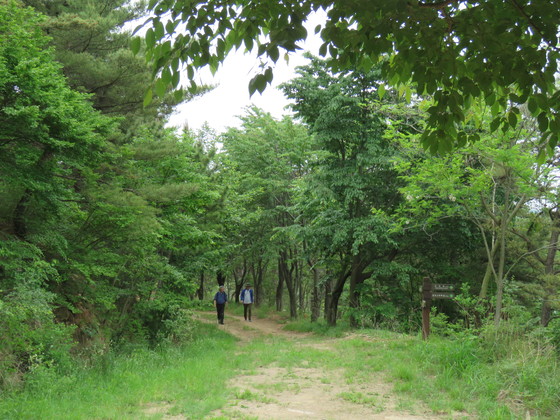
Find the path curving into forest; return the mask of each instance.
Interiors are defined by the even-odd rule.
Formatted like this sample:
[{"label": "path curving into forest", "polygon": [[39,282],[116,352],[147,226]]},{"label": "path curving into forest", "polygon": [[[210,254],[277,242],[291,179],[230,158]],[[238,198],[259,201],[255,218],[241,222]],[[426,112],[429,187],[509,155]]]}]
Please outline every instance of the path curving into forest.
[{"label": "path curving into forest", "polygon": [[[312,334],[288,331],[283,329],[283,324],[276,319],[270,318],[257,318],[253,316],[252,322],[245,321],[243,317],[226,313],[225,321],[224,325],[217,325],[217,327],[238,338],[242,343],[258,337],[269,336],[276,336],[291,339],[295,339],[309,336]],[[213,323],[213,321],[209,321],[209,317],[210,312],[199,312],[197,319],[204,322]],[[210,313],[215,319],[215,312]]]},{"label": "path curving into forest", "polygon": [[[380,374],[372,375],[368,383],[348,383],[344,369],[325,369],[308,366],[302,360],[301,367],[287,368],[276,365],[262,366],[255,366],[250,373],[236,376],[227,386],[236,391],[227,406],[211,414],[208,418],[289,420],[293,419],[396,420],[424,420],[450,418],[454,416],[440,416],[433,413],[419,402],[411,412],[399,408],[399,399],[393,392],[393,385],[384,381]],[[281,323],[273,319],[253,319],[253,322],[247,322],[241,317],[226,313],[225,324],[215,326],[240,339],[240,352],[246,343],[257,338],[272,338],[279,337],[292,341],[294,346],[307,346],[322,351],[335,351],[336,341],[348,338],[331,338],[319,339],[311,334],[288,331],[284,330]],[[203,322],[214,323],[214,313],[198,313],[197,318]],[[357,399],[347,398],[353,395],[362,396]],[[461,418],[465,418],[463,412]]]}]

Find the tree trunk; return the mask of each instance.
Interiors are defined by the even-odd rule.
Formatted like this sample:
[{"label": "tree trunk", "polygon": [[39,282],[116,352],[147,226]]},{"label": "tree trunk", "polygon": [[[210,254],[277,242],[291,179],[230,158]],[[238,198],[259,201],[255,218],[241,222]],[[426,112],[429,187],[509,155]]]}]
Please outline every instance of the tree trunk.
[{"label": "tree trunk", "polygon": [[506,246],[505,241],[505,230],[500,232],[499,238],[500,244],[500,248],[498,266],[498,271],[496,279],[497,290],[496,293],[496,304],[494,322],[495,326],[498,327],[500,323],[501,317],[502,308],[503,300],[504,278],[503,277],[504,273],[505,257],[505,250]]},{"label": "tree trunk", "polygon": [[260,306],[264,301],[263,283],[264,277],[264,272],[266,271],[266,267],[268,263],[264,263],[263,259],[259,258],[256,264],[251,267],[251,271],[254,284],[255,296],[255,306]]},{"label": "tree trunk", "polygon": [[340,297],[342,293],[342,288],[339,289],[335,287],[331,294],[329,301],[329,305],[328,310],[326,314],[327,323],[331,326],[336,326],[338,314],[338,305]]},{"label": "tree trunk", "polygon": [[237,303],[239,303],[239,297],[247,276],[248,274],[247,263],[246,259],[243,259],[243,265],[240,267],[238,266],[233,269],[232,272],[234,279],[235,285],[234,298],[233,300]]},{"label": "tree trunk", "polygon": [[222,270],[219,270],[217,273],[216,279],[217,279],[218,286],[225,286],[226,279],[225,275],[224,275]]},{"label": "tree trunk", "polygon": [[202,301],[204,298],[204,282],[205,278],[204,275],[204,271],[201,271],[199,281],[199,286],[196,292],[196,295],[198,299]]},{"label": "tree trunk", "polygon": [[361,257],[361,252],[359,254],[353,257],[350,277],[349,300],[349,305],[351,309],[350,320],[350,326],[354,328],[358,327],[359,322],[357,318],[356,313],[360,306],[360,293],[358,289],[368,276],[364,276],[363,272],[364,268],[365,268]]},{"label": "tree trunk", "polygon": [[341,272],[337,281],[332,290],[330,294],[329,300],[329,304],[326,311],[325,315],[328,325],[335,326],[337,321],[339,300],[342,294],[346,280],[350,276],[350,272]]},{"label": "tree trunk", "polygon": [[333,280],[329,275],[325,284],[325,291],[324,312],[324,318],[328,323],[329,316],[328,316],[331,306],[332,293],[333,285]]},{"label": "tree trunk", "polygon": [[283,308],[283,297],[284,279],[282,271],[280,265],[280,259],[278,259],[278,284],[277,284],[275,300],[276,306],[276,311],[281,312]]},{"label": "tree trunk", "polygon": [[306,306],[305,301],[306,295],[304,287],[303,276],[303,271],[301,265],[301,263],[298,263],[297,266],[298,267],[296,276],[298,287],[298,295],[299,301],[298,306],[300,314],[301,313],[305,313],[306,309]]},{"label": "tree trunk", "polygon": [[288,265],[288,254],[286,250],[282,250],[279,254],[279,258],[278,263],[280,276],[283,277],[288,292],[290,308],[290,317],[293,319],[297,318],[297,301],[295,281],[294,277],[294,273],[296,269],[297,262],[292,262],[290,268]]},{"label": "tree trunk", "polygon": [[[509,223],[509,216],[503,214],[500,223],[500,229],[498,235],[498,244],[499,248],[498,261],[498,272],[496,276],[496,283],[497,287],[496,296],[496,304],[494,322],[495,326],[499,327],[502,313],[504,281],[504,276],[506,253],[506,230]],[[507,188],[504,197],[504,209],[509,204],[510,192],[509,188]]]},{"label": "tree trunk", "polygon": [[492,242],[490,252],[487,252],[487,257],[488,261],[487,263],[485,272],[481,286],[479,294],[479,299],[486,299],[488,290],[489,283],[492,276],[495,257],[498,248],[498,244],[494,241]]},{"label": "tree trunk", "polygon": [[315,322],[319,319],[320,313],[320,307],[321,301],[320,303],[319,285],[318,287],[319,279],[319,272],[317,268],[309,261],[307,262],[311,267],[313,278],[312,290],[311,305],[311,322]]},{"label": "tree trunk", "polygon": [[541,318],[540,322],[542,326],[547,327],[552,318],[553,310],[551,300],[557,291],[553,284],[551,284],[550,277],[554,274],[555,258],[558,248],[558,240],[560,236],[560,213],[556,212],[551,212],[550,215],[552,219],[552,227],[547,256],[545,263],[545,284],[544,288],[545,294],[543,300],[541,311]]}]

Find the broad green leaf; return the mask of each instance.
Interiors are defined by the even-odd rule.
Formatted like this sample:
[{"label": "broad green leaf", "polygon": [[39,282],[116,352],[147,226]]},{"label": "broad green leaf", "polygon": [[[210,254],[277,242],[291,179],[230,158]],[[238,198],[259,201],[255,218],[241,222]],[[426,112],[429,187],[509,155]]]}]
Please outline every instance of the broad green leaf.
[{"label": "broad green leaf", "polygon": [[161,75],[161,80],[167,85],[171,84],[172,78],[171,72],[169,68],[164,68]]},{"label": "broad green leaf", "polygon": [[182,89],[181,89],[174,91],[174,97],[177,102],[180,102],[184,97],[184,93]]},{"label": "broad green leaf", "polygon": [[161,98],[164,96],[168,85],[165,82],[165,81],[160,78],[161,79],[157,79],[155,83],[155,93]]},{"label": "broad green leaf", "polygon": [[165,24],[166,32],[170,35],[172,35],[174,33],[177,26],[179,22],[177,21],[170,20]]},{"label": "broad green leaf", "polygon": [[172,76],[172,80],[171,82],[173,87],[176,88],[178,87],[180,80],[180,73],[179,71],[175,71]]},{"label": "broad green leaf", "polygon": [[513,112],[509,112],[508,115],[508,119],[509,125],[513,128],[515,128],[517,125],[518,120],[517,119],[517,115]]},{"label": "broad green leaf", "polygon": [[249,82],[248,87],[250,96],[251,96],[255,93],[257,89],[256,84],[256,77],[253,77]]},{"label": "broad green leaf", "polygon": [[149,87],[144,96],[143,102],[143,106],[146,107],[152,102],[152,95],[153,95],[151,87],[150,89]]},{"label": "broad green leaf", "polygon": [[380,99],[382,100],[385,94],[386,90],[385,86],[384,84],[380,84],[377,90],[379,98]]},{"label": "broad green leaf", "polygon": [[154,32],[155,38],[160,39],[165,35],[165,31],[163,23],[159,20],[154,20]]},{"label": "broad green leaf", "polygon": [[502,118],[500,117],[495,117],[490,124],[490,132],[492,133],[497,130],[502,122]]},{"label": "broad green leaf", "polygon": [[546,114],[547,113],[543,111],[538,115],[537,119],[539,130],[544,133],[548,128],[549,124],[548,118]]},{"label": "broad green leaf", "polygon": [[153,29],[151,28],[149,28],[146,33],[145,37],[146,43],[147,48],[153,48],[155,45],[155,34]]},{"label": "broad green leaf", "polygon": [[410,86],[407,86],[405,90],[405,98],[406,102],[410,104],[411,100],[412,92],[412,88],[411,90]]},{"label": "broad green leaf", "polygon": [[530,97],[528,101],[528,108],[532,115],[535,115],[538,110],[538,106],[537,102],[534,97]]},{"label": "broad green leaf", "polygon": [[130,46],[131,50],[134,55],[138,54],[139,51],[141,46],[141,38],[139,37],[134,37],[131,39]]},{"label": "broad green leaf", "polygon": [[264,92],[267,82],[266,78],[263,74],[259,74],[250,80],[249,85],[249,92],[251,96],[253,95],[256,90],[260,93]]},{"label": "broad green leaf", "polygon": [[273,78],[273,71],[271,67],[268,67],[265,72],[264,75],[266,81],[269,85],[272,82]]},{"label": "broad green leaf", "polygon": [[274,63],[276,63],[279,57],[279,51],[278,47],[275,46],[268,50],[268,54],[271,59],[272,59]]},{"label": "broad green leaf", "polygon": [[214,76],[216,73],[218,69],[218,63],[213,60],[209,63],[209,68],[212,75]]}]

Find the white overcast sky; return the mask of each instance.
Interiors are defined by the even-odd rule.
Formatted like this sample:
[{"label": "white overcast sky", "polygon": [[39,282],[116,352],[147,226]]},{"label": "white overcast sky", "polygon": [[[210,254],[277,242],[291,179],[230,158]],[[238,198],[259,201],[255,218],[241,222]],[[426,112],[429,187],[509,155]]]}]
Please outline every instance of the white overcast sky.
[{"label": "white overcast sky", "polygon": [[190,129],[197,130],[206,122],[213,129],[218,132],[223,132],[228,127],[236,127],[241,124],[237,117],[244,114],[244,109],[249,106],[254,105],[270,113],[276,118],[290,113],[285,108],[289,102],[277,88],[279,84],[289,80],[295,76],[295,68],[307,62],[302,56],[304,51],[309,51],[317,55],[321,42],[319,36],[314,34],[314,28],[325,16],[313,16],[306,25],[308,32],[308,40],[302,46],[300,52],[290,54],[288,64],[283,58],[282,54],[275,66],[273,83],[261,94],[257,92],[250,98],[248,88],[249,80],[259,72],[259,62],[255,52],[245,54],[240,50],[229,55],[213,77],[209,71],[201,71],[196,77],[197,82],[218,85],[214,90],[187,103],[179,105],[171,117],[168,125],[181,128],[187,124]]}]

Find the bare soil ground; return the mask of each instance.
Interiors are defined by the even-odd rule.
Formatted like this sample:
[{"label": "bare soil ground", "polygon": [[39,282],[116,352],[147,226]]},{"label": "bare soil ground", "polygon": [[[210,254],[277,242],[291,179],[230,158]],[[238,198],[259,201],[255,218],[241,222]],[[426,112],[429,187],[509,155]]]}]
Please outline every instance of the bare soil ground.
[{"label": "bare soil ground", "polygon": [[[238,376],[228,385],[236,390],[235,396],[225,408],[211,414],[210,418],[243,419],[275,419],[279,420],[298,419],[361,419],[408,420],[449,418],[454,416],[438,416],[421,404],[415,403],[413,409],[403,408],[400,399],[393,394],[391,384],[385,382],[382,377],[373,375],[367,383],[348,384],[342,369],[335,370],[319,369],[305,366],[303,361],[303,367],[288,369],[276,366],[252,366],[249,374]],[[257,337],[270,336],[280,336],[293,341],[296,346],[311,346],[316,349],[327,351],[332,350],[334,342],[342,339],[305,340],[306,334],[282,330],[282,325],[272,319],[254,319],[251,323],[244,321],[242,317],[226,314],[225,324],[218,327],[239,338],[241,347],[246,342]],[[207,314],[200,314],[200,321],[211,322]]]}]

